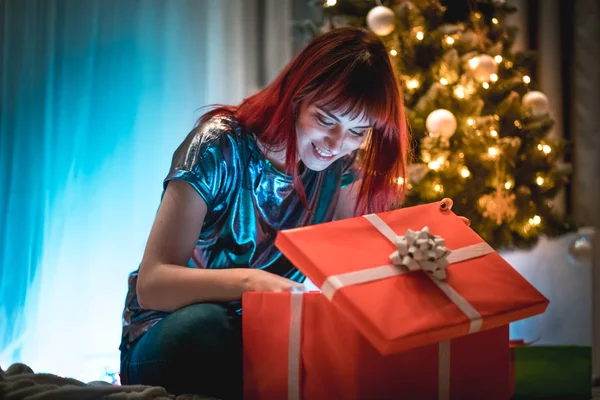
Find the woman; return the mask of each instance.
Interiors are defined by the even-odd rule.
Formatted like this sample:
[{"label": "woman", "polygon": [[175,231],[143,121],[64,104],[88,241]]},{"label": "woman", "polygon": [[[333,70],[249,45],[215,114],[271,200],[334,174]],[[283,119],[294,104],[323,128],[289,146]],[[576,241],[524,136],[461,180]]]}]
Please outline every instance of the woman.
[{"label": "woman", "polygon": [[[311,225],[387,209],[402,202],[404,188],[395,181],[405,175],[409,139],[403,109],[401,92],[385,47],[376,36],[365,30],[347,27],[334,30],[313,39],[267,88],[243,101],[240,105],[219,107],[204,115],[175,152],[170,170],[164,182],[164,192],[139,270],[130,275],[121,348],[121,379],[124,384],[142,384],[162,386],[172,393],[197,393],[225,399],[242,397],[241,296],[246,291],[278,292],[300,289],[305,278],[273,245],[278,230]],[[362,146],[360,164],[356,155]]]}]

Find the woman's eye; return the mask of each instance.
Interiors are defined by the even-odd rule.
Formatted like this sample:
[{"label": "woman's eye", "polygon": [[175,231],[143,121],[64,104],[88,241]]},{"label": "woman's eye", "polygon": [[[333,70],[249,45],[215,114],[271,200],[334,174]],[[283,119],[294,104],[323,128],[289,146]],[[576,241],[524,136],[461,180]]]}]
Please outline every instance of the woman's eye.
[{"label": "woman's eye", "polygon": [[319,123],[320,124],[326,127],[330,127],[334,125],[335,124],[326,121],[320,116],[316,115],[318,116],[316,117]]},{"label": "woman's eye", "polygon": [[365,133],[364,131],[359,132],[352,130],[349,131],[353,136],[358,137],[363,137]]}]

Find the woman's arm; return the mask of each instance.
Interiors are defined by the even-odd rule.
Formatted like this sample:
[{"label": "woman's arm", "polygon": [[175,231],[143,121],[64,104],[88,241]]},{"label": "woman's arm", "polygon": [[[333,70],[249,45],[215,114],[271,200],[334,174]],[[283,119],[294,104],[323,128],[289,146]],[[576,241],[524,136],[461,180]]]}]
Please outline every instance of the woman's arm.
[{"label": "woman's arm", "polygon": [[188,263],[196,244],[207,210],[207,205],[200,195],[186,182],[174,180],[169,183],[152,227],[139,271],[137,287],[138,301],[143,308],[167,311],[172,311],[191,304],[211,301],[216,302],[238,300],[245,291],[281,291],[290,290],[292,286],[301,285],[286,279],[264,271],[245,268],[235,269],[198,269],[183,267]]},{"label": "woman's arm", "polygon": [[219,301],[228,301],[240,298],[243,291],[243,270],[199,270],[183,267],[188,263],[197,241],[207,210],[206,203],[188,183],[181,181],[172,181],[168,185],[148,239],[139,272],[137,288],[138,300],[143,308],[170,311],[191,304],[208,300]]}]

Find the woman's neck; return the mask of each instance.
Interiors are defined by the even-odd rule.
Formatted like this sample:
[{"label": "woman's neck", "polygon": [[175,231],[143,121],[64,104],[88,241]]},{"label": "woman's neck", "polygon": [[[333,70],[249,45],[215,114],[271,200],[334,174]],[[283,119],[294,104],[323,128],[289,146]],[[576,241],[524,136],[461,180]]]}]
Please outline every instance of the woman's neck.
[{"label": "woman's neck", "polygon": [[259,139],[257,138],[256,142],[260,150],[264,156],[275,168],[281,172],[285,172],[286,153],[285,148],[281,149],[270,149],[263,145]]}]

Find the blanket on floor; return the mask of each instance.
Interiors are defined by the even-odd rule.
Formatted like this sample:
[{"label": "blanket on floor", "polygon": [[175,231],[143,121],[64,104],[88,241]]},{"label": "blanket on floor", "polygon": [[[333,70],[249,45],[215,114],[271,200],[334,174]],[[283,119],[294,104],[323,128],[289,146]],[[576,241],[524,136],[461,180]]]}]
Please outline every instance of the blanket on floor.
[{"label": "blanket on floor", "polygon": [[13,400],[93,400],[100,399],[123,400],[219,400],[195,395],[170,395],[163,387],[136,385],[115,386],[107,382],[97,381],[86,383],[73,379],[45,373],[36,373],[25,364],[18,363],[11,365],[5,372],[0,366],[0,399]]}]

